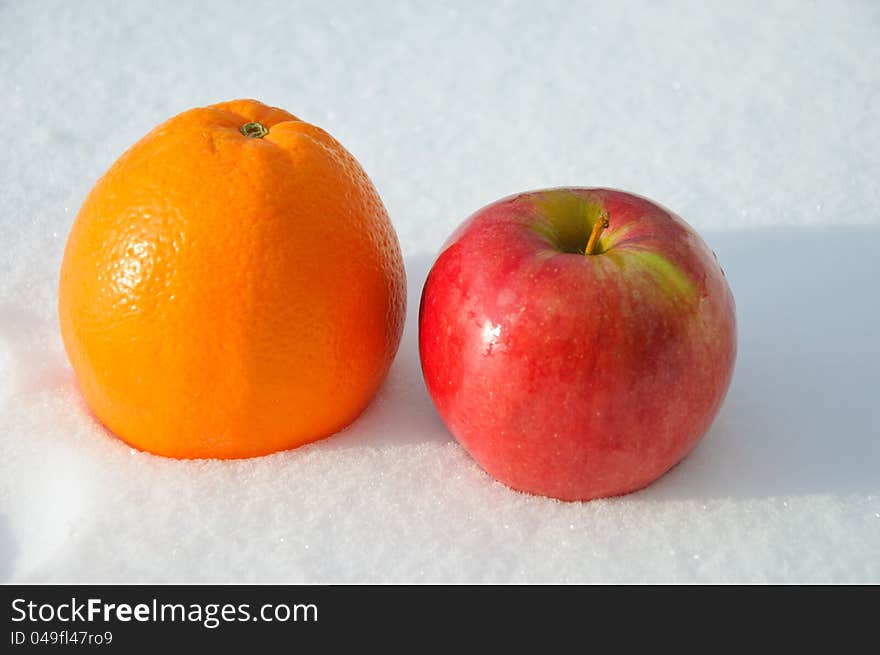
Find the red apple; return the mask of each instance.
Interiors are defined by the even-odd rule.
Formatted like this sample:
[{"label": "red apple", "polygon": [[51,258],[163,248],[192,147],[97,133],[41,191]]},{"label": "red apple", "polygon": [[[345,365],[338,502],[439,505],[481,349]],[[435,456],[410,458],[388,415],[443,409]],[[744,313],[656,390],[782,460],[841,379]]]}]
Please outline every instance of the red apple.
[{"label": "red apple", "polygon": [[502,199],[476,212],[452,235],[429,273],[423,292],[419,317],[420,356],[427,387],[443,421],[465,449],[491,476],[514,489],[565,500],[582,500],[623,494],[645,487],[680,461],[707,431],[722,402],[731,379],[736,351],[735,302],[715,255],[693,229],[674,213],[647,199],[614,189],[560,188],[526,193]]}]

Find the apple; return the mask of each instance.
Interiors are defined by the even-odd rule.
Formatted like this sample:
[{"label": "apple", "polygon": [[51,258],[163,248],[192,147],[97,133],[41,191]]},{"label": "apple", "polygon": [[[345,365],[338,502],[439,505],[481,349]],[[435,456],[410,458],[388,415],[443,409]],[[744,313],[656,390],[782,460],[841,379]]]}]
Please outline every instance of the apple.
[{"label": "apple", "polygon": [[506,197],[476,212],[452,234],[425,280],[419,314],[419,343],[421,364],[427,388],[445,425],[475,461],[494,478],[514,489],[564,500],[583,500],[624,494],[645,487],[681,461],[708,430],[724,398],[732,376],[736,352],[735,302],[716,256],[695,231],[678,216],[651,200],[618,190],[595,188],[556,188]]}]

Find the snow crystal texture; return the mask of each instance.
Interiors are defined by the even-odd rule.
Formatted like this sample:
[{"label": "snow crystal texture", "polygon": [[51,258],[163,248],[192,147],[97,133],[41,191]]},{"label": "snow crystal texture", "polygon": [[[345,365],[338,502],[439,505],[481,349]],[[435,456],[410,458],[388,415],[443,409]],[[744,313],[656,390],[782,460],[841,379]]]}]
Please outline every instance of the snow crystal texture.
[{"label": "snow crystal texture", "polygon": [[[880,346],[880,298],[876,286],[880,248],[880,6],[875,2],[405,2],[220,2],[35,2],[0,2],[0,92],[4,105],[0,200],[0,581],[69,582],[880,582]],[[377,185],[399,234],[409,274],[409,310],[403,343],[388,380],[369,410],[343,434],[294,451],[247,461],[174,461],[131,450],[98,425],[85,408],[62,348],[56,318],[57,276],[66,235],[89,187],[123,150],[160,121],[187,108],[239,97],[255,97],[326,128],[354,153]],[[738,303],[741,351],[728,399],[710,432],[691,456],[653,486],[631,496],[569,505],[512,491],[485,476],[449,436],[434,410],[419,374],[415,319],[421,286],[440,244],[466,215],[501,196],[524,190],[561,185],[611,186],[641,193],[671,207],[704,234],[725,268]]]}]

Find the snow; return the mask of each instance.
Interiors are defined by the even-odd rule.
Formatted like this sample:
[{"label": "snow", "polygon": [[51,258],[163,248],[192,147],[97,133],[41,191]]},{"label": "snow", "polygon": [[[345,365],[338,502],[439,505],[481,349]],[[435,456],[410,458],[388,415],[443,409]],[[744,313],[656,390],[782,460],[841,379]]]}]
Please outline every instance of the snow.
[{"label": "snow", "polygon": [[[878,406],[880,299],[875,283],[880,251],[880,74],[880,6],[871,2],[638,3],[432,3],[246,3],[153,2],[37,2],[0,4],[0,93],[5,103],[4,152],[0,166],[0,581],[78,582],[880,582],[880,410]],[[133,451],[97,425],[78,394],[55,324],[57,274],[67,232],[88,188],[121,152],[155,124],[185,108],[238,97],[257,97],[328,129],[356,155],[377,185],[401,238],[409,277],[409,310],[404,340],[388,381],[368,411],[344,433],[309,447],[253,460],[180,462]],[[703,233],[727,272],[739,309],[740,351],[734,381],[718,419],[698,449],[659,482],[636,495],[569,505],[513,492],[485,476],[448,435],[426,395],[419,371],[415,319],[422,282],[442,241],[467,214],[499,197],[522,190],[568,184],[618,187],[647,195],[674,209]]]}]

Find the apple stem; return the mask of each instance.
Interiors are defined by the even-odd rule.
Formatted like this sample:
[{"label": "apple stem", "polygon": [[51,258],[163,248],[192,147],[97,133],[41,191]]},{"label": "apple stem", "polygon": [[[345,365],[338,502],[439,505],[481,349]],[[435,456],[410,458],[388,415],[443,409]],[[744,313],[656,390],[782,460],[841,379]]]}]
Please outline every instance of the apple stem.
[{"label": "apple stem", "polygon": [[585,249],[585,255],[591,255],[595,254],[595,250],[598,243],[598,240],[604,229],[609,226],[609,215],[607,211],[603,209],[602,212],[594,224]]}]

